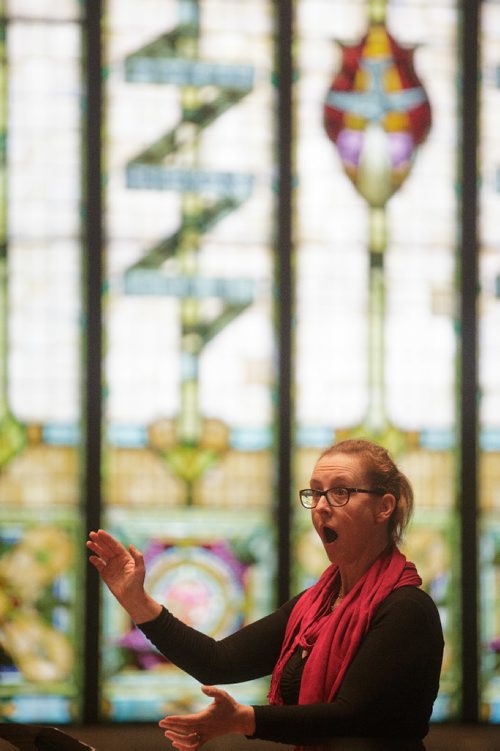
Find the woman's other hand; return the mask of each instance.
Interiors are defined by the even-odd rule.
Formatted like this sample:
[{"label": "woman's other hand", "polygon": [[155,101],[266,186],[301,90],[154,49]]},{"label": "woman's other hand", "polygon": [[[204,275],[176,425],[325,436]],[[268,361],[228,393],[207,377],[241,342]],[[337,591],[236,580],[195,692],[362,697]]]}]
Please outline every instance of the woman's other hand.
[{"label": "woman's other hand", "polygon": [[88,558],[93,566],[97,569],[108,588],[136,623],[142,623],[153,619],[158,616],[161,611],[161,605],[151,598],[144,589],[145,567],[142,553],[132,545],[127,549],[111,535],[104,530],[100,529],[96,532],[90,532],[89,539],[86,544],[93,554]]},{"label": "woman's other hand", "polygon": [[212,686],[203,686],[202,691],[214,700],[207,708],[194,714],[181,716],[177,715],[169,716],[160,721],[159,726],[165,729],[165,735],[179,751],[192,751],[199,748],[210,739],[230,733],[253,735],[255,729],[254,708],[237,703],[227,692]]}]

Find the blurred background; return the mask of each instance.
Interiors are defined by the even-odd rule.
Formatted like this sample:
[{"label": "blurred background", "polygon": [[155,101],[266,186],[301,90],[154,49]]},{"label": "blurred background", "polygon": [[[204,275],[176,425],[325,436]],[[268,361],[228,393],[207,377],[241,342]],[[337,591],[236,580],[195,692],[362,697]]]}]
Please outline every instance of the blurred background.
[{"label": "blurred background", "polygon": [[[148,568],[147,588],[180,618],[218,638],[257,618],[316,580],[327,562],[298,498],[322,449],[341,437],[364,436],[386,445],[414,485],[417,510],[403,550],[416,564],[440,612],[447,642],[441,684],[433,720],[500,723],[500,135],[500,3],[439,0],[65,0],[2,0],[0,15],[0,676],[0,716],[3,721],[65,723],[146,722],[199,705],[199,686],[160,656],[98,583],[87,564],[86,533],[101,526],[144,551]],[[265,702],[268,681],[230,687],[238,702]]]}]

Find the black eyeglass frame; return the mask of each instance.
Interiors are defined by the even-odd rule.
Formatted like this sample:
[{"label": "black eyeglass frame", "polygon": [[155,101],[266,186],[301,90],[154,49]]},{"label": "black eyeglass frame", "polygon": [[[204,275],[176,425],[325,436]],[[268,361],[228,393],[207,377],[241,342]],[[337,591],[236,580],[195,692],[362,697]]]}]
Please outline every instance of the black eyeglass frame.
[{"label": "black eyeglass frame", "polygon": [[[368,489],[349,487],[341,487],[338,486],[323,490],[317,490],[310,488],[303,489],[299,491],[299,496],[301,504],[303,507],[309,510],[315,508],[323,495],[330,507],[335,508],[344,506],[349,502],[350,498],[353,493],[365,493],[378,496],[384,495],[386,491],[379,488],[377,489]],[[332,503],[328,497],[328,493],[331,491],[342,491],[347,491],[347,497],[344,503]],[[306,492],[312,492],[318,495],[318,500],[312,505],[305,505],[302,494]]]}]

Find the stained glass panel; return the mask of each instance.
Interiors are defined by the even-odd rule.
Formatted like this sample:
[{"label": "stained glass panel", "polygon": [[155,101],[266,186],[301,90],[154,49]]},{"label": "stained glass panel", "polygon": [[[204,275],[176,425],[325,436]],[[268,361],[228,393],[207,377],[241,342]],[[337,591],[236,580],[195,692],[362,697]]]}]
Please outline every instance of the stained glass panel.
[{"label": "stained glass panel", "polygon": [[498,333],[500,324],[500,231],[498,225],[500,206],[500,144],[496,122],[500,112],[500,6],[493,2],[484,2],[482,12],[481,43],[482,56],[481,67],[480,163],[481,179],[479,222],[480,254],[479,259],[480,287],[479,353],[480,407],[480,497],[481,519],[480,532],[481,632],[481,700],[483,719],[500,723],[500,455],[500,383],[498,372],[500,349]]},{"label": "stained glass panel", "polygon": [[[173,2],[116,0],[107,4],[106,27],[106,225],[107,243],[106,351],[105,517],[113,526],[118,513],[123,533],[132,538],[142,517],[141,544],[183,558],[179,570],[189,572],[194,565],[204,567],[213,546],[222,546],[219,520],[228,525],[227,552],[236,568],[243,566],[254,537],[262,540],[250,571],[274,567],[266,550],[272,534],[271,516],[273,492],[273,397],[272,261],[273,171],[272,4],[261,0],[245,3],[215,0]],[[121,664],[106,632],[104,680],[105,716],[156,718],[168,696],[181,696],[187,704],[194,701],[192,684],[170,666],[162,672],[162,689],[151,663],[140,663],[141,696],[131,697],[127,688],[130,654]],[[224,597],[234,625],[272,605],[272,576],[258,594],[248,576],[237,600],[231,600],[234,584],[228,569],[213,594],[207,580],[195,595],[199,609]],[[108,625],[122,619],[108,602]],[[237,530],[246,514],[252,515],[241,539]],[[261,697],[262,687],[240,690]],[[202,621],[206,631],[215,633],[213,623]]]},{"label": "stained glass panel", "polygon": [[[146,587],[152,595],[185,623],[216,638],[222,638],[269,612],[273,577],[273,548],[269,534],[267,516],[258,511],[240,511],[237,515],[216,509],[174,509],[167,513],[149,513],[120,509],[110,510],[108,517],[108,528],[126,544],[132,542],[144,551],[147,570]],[[156,651],[121,608],[117,608],[112,596],[105,593],[103,669],[106,691],[105,695],[107,716],[114,721],[142,721],[161,717],[170,712],[185,711],[185,707],[200,708],[206,704],[197,681],[178,669]],[[264,679],[231,686],[231,693],[238,696],[240,701],[249,703],[265,696],[269,682]]]},{"label": "stained glass panel", "polygon": [[[446,635],[446,652],[439,699],[435,706],[435,718],[452,717],[458,708],[459,692],[457,668],[456,592],[455,443],[455,355],[454,310],[456,198],[454,193],[457,118],[456,87],[456,41],[457,11],[453,3],[412,1],[397,3],[305,0],[297,3],[298,66],[297,98],[297,287],[295,488],[306,485],[320,449],[344,437],[366,436],[386,445],[414,483],[418,508],[406,546],[440,610]],[[318,545],[312,542],[308,519],[295,517],[296,586],[311,581],[326,565]]]},{"label": "stained glass panel", "polygon": [[80,647],[82,602],[76,599],[81,587],[80,463],[79,459],[81,310],[80,289],[80,201],[81,163],[80,4],[69,0],[57,3],[4,2],[2,11],[1,100],[2,157],[0,293],[0,717],[20,721],[66,722],[81,717],[82,675]]}]

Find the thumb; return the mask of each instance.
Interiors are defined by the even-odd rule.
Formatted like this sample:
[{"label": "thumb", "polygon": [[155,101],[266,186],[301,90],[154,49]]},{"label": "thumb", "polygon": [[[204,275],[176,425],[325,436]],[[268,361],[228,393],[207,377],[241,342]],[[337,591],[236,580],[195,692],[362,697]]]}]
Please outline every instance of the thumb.
[{"label": "thumb", "polygon": [[142,552],[136,548],[133,544],[129,544],[129,551],[135,563],[138,567],[144,568],[144,561]]},{"label": "thumb", "polygon": [[208,697],[212,698],[216,705],[221,705],[225,703],[234,704],[234,699],[229,693],[224,690],[214,686],[202,686],[202,690]]},{"label": "thumb", "polygon": [[204,694],[209,697],[215,699],[219,698],[224,695],[224,692],[214,686],[202,686],[201,689]]}]

